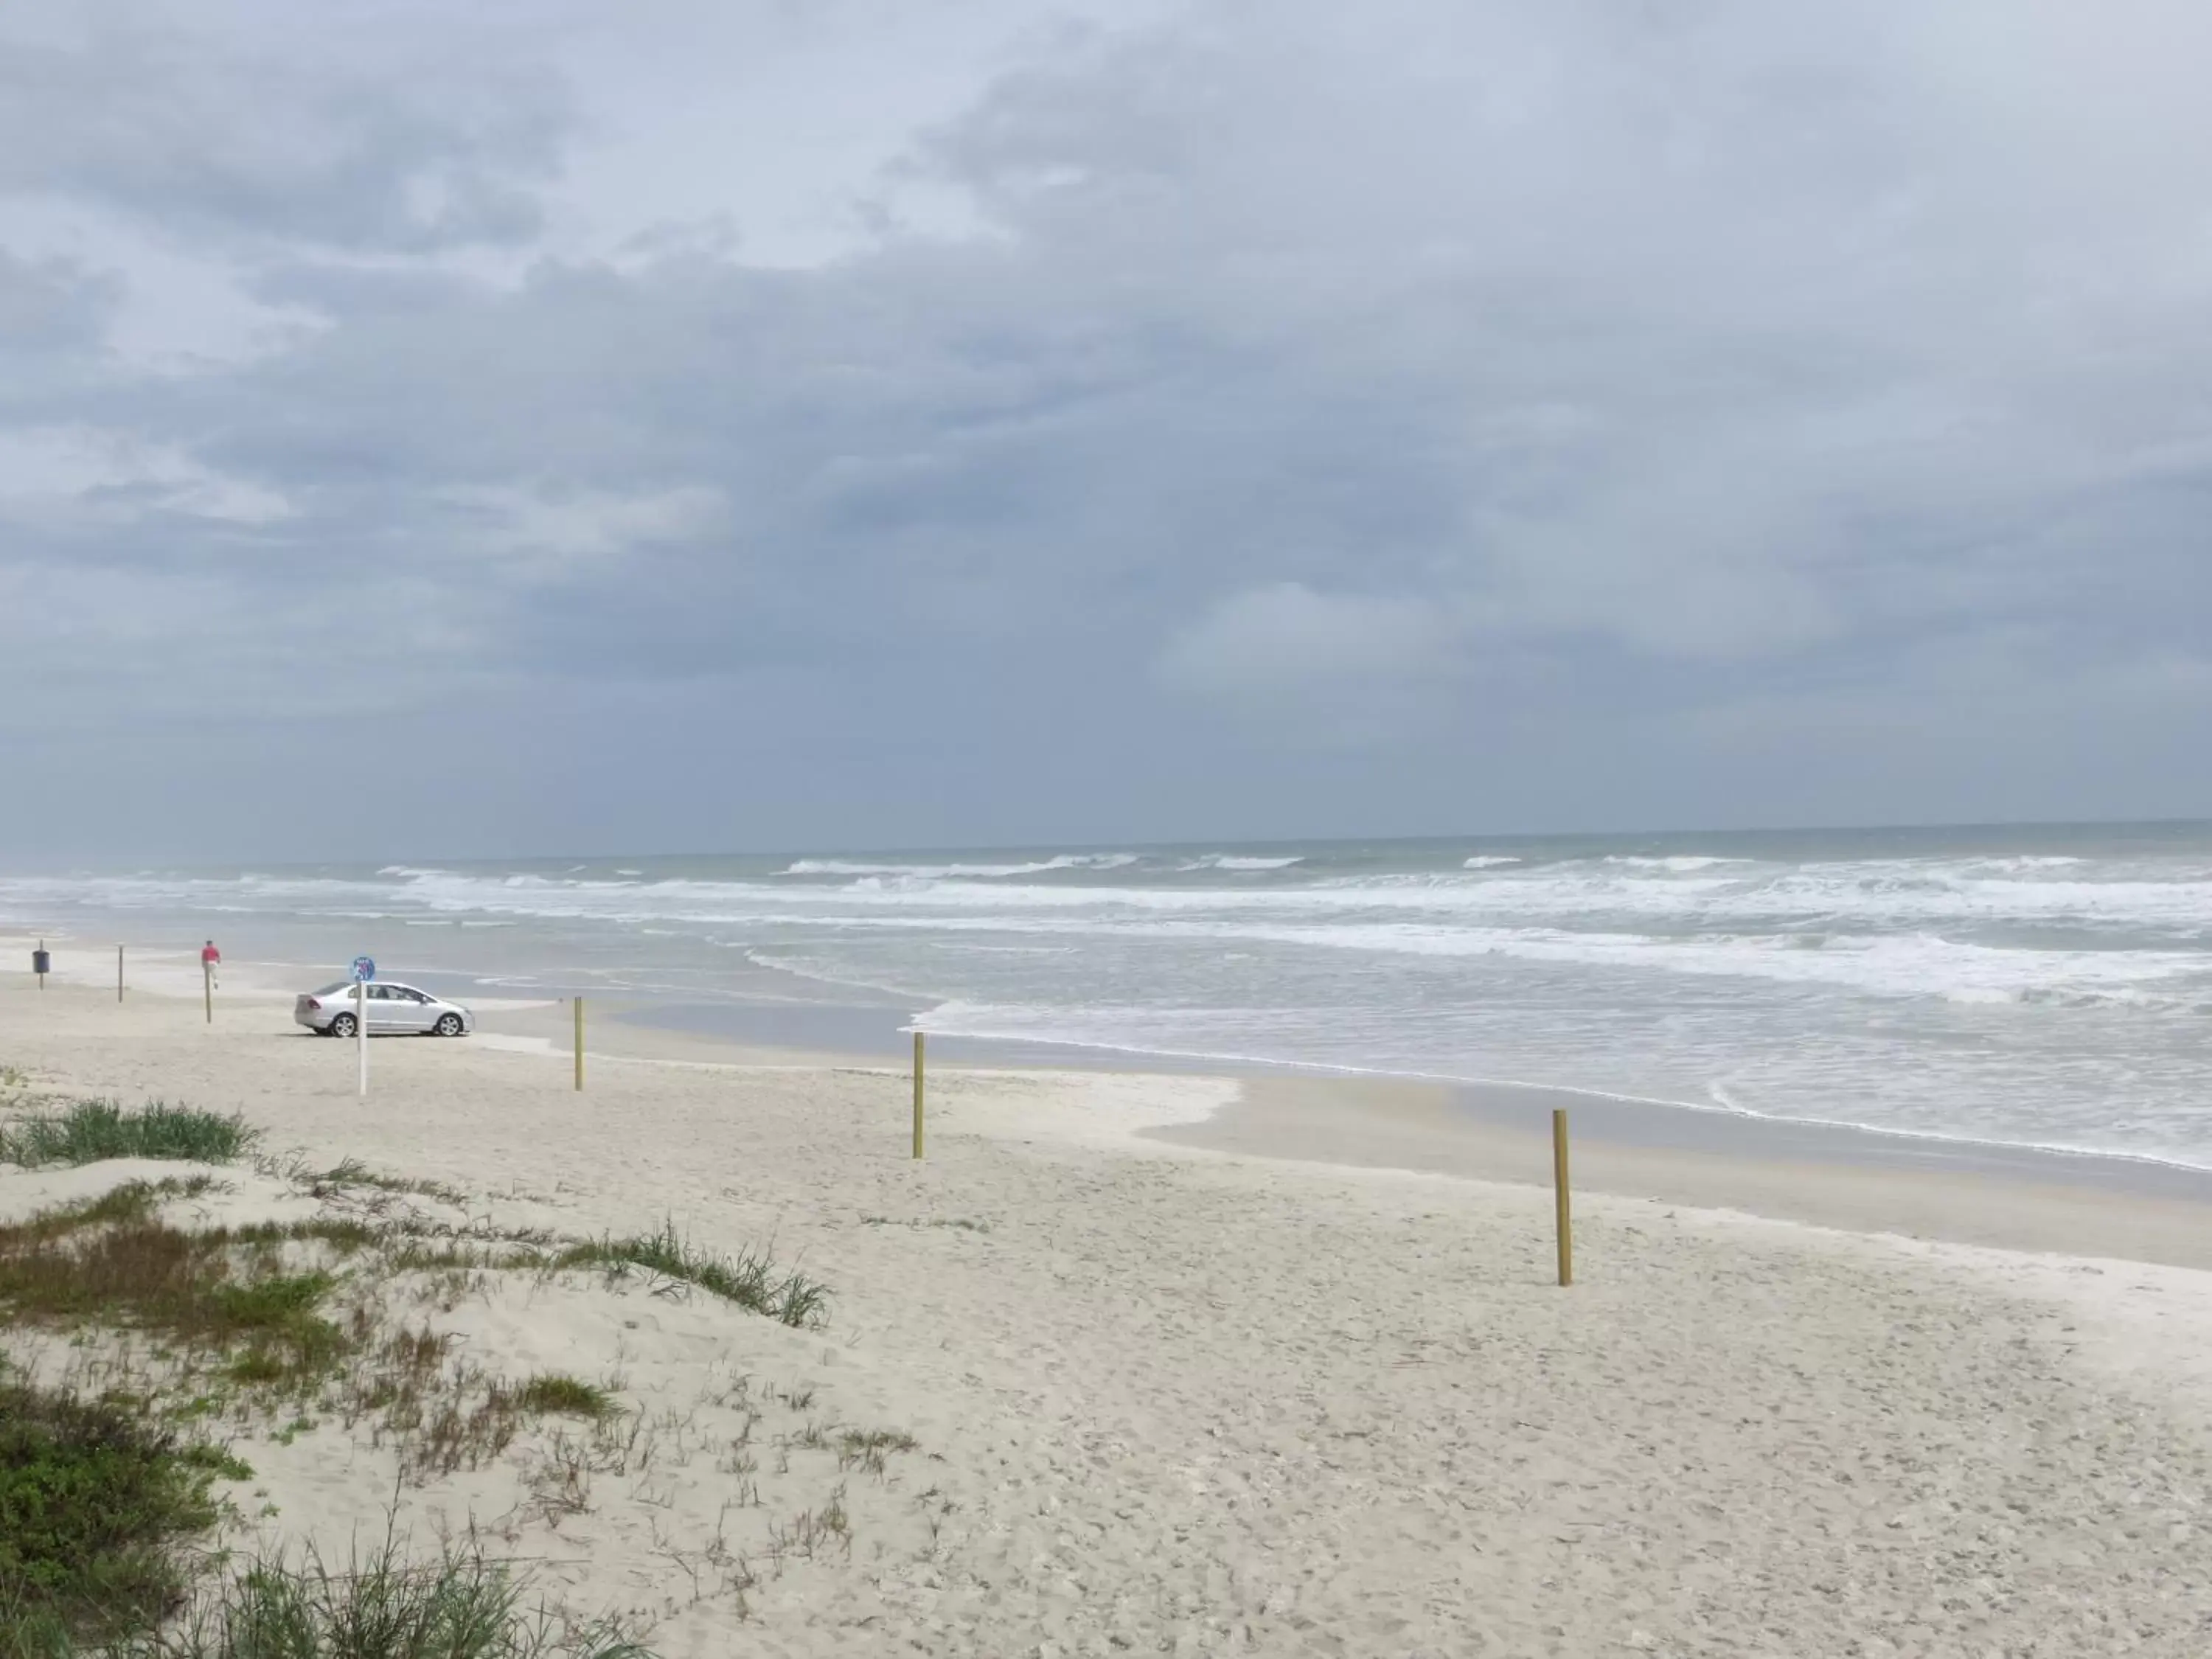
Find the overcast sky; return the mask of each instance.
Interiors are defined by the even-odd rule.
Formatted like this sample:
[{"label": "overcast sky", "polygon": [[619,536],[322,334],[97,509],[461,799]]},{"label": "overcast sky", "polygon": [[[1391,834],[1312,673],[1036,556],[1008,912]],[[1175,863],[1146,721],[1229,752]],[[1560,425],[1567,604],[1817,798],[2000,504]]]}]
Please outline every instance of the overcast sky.
[{"label": "overcast sky", "polygon": [[2212,814],[2212,9],[2199,0],[1869,0],[1825,9],[1753,0],[555,0],[459,8],[447,0],[8,0],[0,31],[0,856],[313,859]]}]

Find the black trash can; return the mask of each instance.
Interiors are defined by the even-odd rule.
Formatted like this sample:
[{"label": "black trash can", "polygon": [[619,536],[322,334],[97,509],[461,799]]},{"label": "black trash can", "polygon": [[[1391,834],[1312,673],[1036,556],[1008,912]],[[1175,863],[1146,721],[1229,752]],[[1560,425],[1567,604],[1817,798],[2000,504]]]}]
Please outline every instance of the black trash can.
[{"label": "black trash can", "polygon": [[46,949],[40,948],[33,951],[33,971],[37,975],[42,976],[51,972],[51,954]]}]

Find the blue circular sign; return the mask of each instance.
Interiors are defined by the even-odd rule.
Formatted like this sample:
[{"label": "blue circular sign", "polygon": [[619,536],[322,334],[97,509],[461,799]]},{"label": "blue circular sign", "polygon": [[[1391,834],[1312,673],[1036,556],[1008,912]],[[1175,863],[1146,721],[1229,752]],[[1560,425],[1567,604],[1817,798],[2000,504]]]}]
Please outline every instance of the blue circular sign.
[{"label": "blue circular sign", "polygon": [[359,983],[374,981],[376,970],[374,959],[367,956],[360,956],[354,959],[352,965],[352,978]]}]

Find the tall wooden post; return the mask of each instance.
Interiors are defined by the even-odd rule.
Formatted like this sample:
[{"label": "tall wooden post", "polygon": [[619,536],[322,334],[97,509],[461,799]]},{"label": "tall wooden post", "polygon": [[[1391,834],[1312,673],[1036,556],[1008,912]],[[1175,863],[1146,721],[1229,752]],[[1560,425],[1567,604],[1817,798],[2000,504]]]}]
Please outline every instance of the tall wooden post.
[{"label": "tall wooden post", "polygon": [[924,1158],[925,1043],[923,1032],[916,1029],[914,1034],[913,1083],[912,1158],[916,1161]]},{"label": "tall wooden post", "polygon": [[125,994],[125,945],[118,943],[118,963],[117,992],[118,1004],[123,1003]]},{"label": "tall wooden post", "polygon": [[[206,1024],[212,1024],[212,964],[203,959],[204,995]],[[118,1000],[121,993],[118,988]]]},{"label": "tall wooden post", "polygon": [[580,994],[574,999],[574,1090],[580,1092],[585,1087],[585,1053],[584,1049],[585,1010],[584,998]]},{"label": "tall wooden post", "polygon": [[1572,1284],[1572,1232],[1571,1210],[1567,1113],[1563,1109],[1555,1109],[1553,1115],[1558,1266],[1558,1283],[1564,1287]]}]

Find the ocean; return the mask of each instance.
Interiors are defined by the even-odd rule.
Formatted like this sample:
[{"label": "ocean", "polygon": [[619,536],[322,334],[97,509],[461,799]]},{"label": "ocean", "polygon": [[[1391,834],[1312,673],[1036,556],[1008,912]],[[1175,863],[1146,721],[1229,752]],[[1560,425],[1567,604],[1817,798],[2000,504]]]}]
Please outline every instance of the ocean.
[{"label": "ocean", "polygon": [[1112,1052],[1565,1087],[1635,1100],[1968,1141],[2130,1156],[2212,1169],[2212,825],[2174,823],[1334,842],[797,856],[657,857],[0,876],[0,924],[110,948],[118,939],[186,946],[214,933],[230,954],[298,963],[305,985],[367,951],[392,975],[690,1011],[809,1012],[854,1005],[898,1011],[934,1034]]}]

